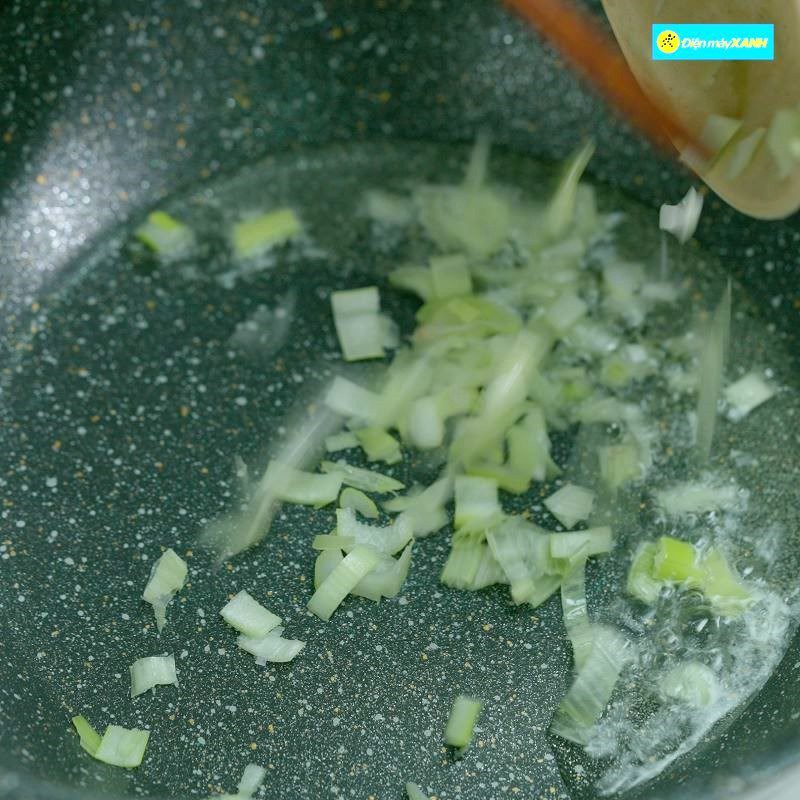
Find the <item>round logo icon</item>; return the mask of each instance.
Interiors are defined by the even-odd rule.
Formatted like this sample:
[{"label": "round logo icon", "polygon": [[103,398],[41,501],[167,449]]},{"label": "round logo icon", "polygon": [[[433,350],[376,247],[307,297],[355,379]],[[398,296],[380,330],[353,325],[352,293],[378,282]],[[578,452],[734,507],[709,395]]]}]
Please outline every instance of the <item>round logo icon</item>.
[{"label": "round logo icon", "polygon": [[673,54],[680,46],[681,41],[679,36],[675,31],[669,30],[664,30],[657,36],[657,47],[662,53],[669,54]]}]

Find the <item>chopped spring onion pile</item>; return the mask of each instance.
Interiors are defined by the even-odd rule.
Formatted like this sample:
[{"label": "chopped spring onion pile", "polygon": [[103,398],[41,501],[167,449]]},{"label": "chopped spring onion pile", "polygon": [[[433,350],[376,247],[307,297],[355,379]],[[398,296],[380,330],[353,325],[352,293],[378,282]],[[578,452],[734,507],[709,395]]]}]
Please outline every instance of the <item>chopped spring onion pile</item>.
[{"label": "chopped spring onion pile", "polygon": [[142,596],[144,601],[152,605],[156,619],[158,631],[160,632],[166,623],[166,609],[173,597],[184,585],[188,570],[187,564],[171,549],[167,549],[154,564]]},{"label": "chopped spring onion pile", "polygon": [[109,725],[101,738],[83,716],[76,716],[71,719],[79,735],[81,746],[93,757],[97,760],[111,765],[126,768],[135,768],[141,764],[149,740],[150,732],[146,730],[134,729],[126,729],[116,725]]},{"label": "chopped spring onion pile", "polygon": [[192,247],[195,241],[194,235],[190,228],[177,220],[166,212],[158,210],[150,213],[145,223],[137,228],[134,235],[150,249],[163,259],[175,259],[184,256]]},{"label": "chopped spring onion pile", "polygon": [[158,685],[178,685],[174,654],[167,656],[154,656],[137,659],[130,667],[131,683],[131,696],[135,697],[148,691]]},{"label": "chopped spring onion pile", "polygon": [[450,746],[462,749],[467,748],[471,741],[476,723],[483,706],[482,701],[465,695],[459,695],[455,699],[449,715],[445,731],[445,742]]},{"label": "chopped spring onion pile", "polygon": [[235,258],[248,259],[262,254],[276,245],[281,244],[295,237],[301,233],[302,227],[301,223],[295,212],[289,208],[283,208],[235,223],[231,231],[231,241]]}]

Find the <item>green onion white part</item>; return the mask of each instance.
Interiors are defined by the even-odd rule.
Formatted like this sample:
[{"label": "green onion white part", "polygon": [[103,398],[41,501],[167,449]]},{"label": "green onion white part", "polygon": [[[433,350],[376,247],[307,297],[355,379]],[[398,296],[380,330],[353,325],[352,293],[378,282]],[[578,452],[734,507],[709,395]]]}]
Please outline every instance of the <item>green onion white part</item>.
[{"label": "green onion white part", "polygon": [[676,205],[663,204],[660,209],[659,220],[659,228],[675,236],[681,244],[685,243],[693,236],[698,224],[703,206],[703,196],[696,191],[694,187],[690,187],[683,199]]},{"label": "green onion white part", "polygon": [[263,667],[267,662],[274,663],[287,663],[293,660],[302,650],[305,646],[305,641],[287,639],[282,637],[283,628],[279,627],[274,629],[264,636],[259,638],[240,635],[237,640],[238,647],[254,656],[257,664]]},{"label": "green onion white part", "polygon": [[137,659],[130,667],[131,685],[131,697],[135,697],[148,691],[158,685],[178,685],[174,654],[166,656],[154,656]]},{"label": "green onion white part", "polygon": [[336,332],[345,361],[353,361],[383,357],[383,323],[380,313],[380,299],[377,287],[370,287],[334,292],[330,296]]},{"label": "green onion white part", "polygon": [[395,597],[399,594],[406,579],[411,563],[413,543],[409,543],[397,559],[385,554],[381,558],[374,568],[361,579],[351,591],[352,595],[363,597],[377,602],[384,598],[390,598]]},{"label": "green onion white part", "polygon": [[359,446],[358,440],[354,434],[350,431],[343,431],[343,432],[329,436],[325,440],[325,448],[327,452],[336,452],[347,449],[355,448]]},{"label": "green onion white part", "polygon": [[498,483],[492,479],[473,476],[460,475],[455,478],[454,484],[455,506],[454,525],[456,529],[466,531],[482,531],[502,520],[503,513],[498,498]]},{"label": "green onion white part", "polygon": [[190,228],[164,211],[154,211],[149,214],[145,223],[137,228],[134,235],[149,248],[164,259],[173,259],[182,257],[190,251],[195,242],[194,234]]},{"label": "green onion white part", "polygon": [[381,494],[398,491],[405,488],[403,483],[382,473],[353,466],[341,459],[336,462],[326,461],[321,462],[320,466],[323,471],[341,477],[341,483],[366,492],[375,492]]},{"label": "green onion white part", "polygon": [[342,508],[350,508],[356,511],[366,518],[375,519],[379,517],[379,511],[377,506],[374,501],[363,492],[357,489],[350,487],[346,487],[342,492],[339,498],[339,506]]},{"label": "green onion white part", "polygon": [[554,239],[560,238],[574,221],[579,182],[594,152],[595,148],[593,142],[587,142],[568,162],[555,193],[549,204],[545,213],[544,226],[548,239]]},{"label": "green onion white part", "polygon": [[734,421],[738,421],[771,398],[776,394],[776,389],[764,380],[758,372],[752,371],[725,388],[723,394],[725,400],[729,407],[728,417]]},{"label": "green onion white part", "polygon": [[587,744],[596,723],[600,718],[609,701],[622,669],[631,657],[630,644],[621,633],[604,626],[594,626],[592,630],[592,642],[588,654],[580,656],[585,660],[578,668],[574,682],[561,702],[551,724],[551,731],[557,735],[581,745]]},{"label": "green onion white part", "polygon": [[731,306],[731,287],[729,283],[724,292],[710,322],[703,344],[698,367],[699,385],[697,404],[697,422],[696,439],[698,454],[701,462],[707,461],[710,455],[716,422],[717,408],[723,377],[725,362],[727,355],[730,332]]},{"label": "green onion white part", "polygon": [[433,483],[422,491],[412,496],[394,498],[383,503],[383,507],[388,511],[392,512],[399,511],[401,519],[410,523],[415,538],[421,538],[436,532],[449,523],[451,517],[445,508],[453,495],[453,479],[446,475]]},{"label": "green onion white part", "polygon": [[407,800],[429,800],[429,798],[417,784],[412,782],[407,782],[405,785],[405,789]]},{"label": "green onion white part", "polygon": [[369,424],[377,417],[380,401],[380,395],[338,375],[331,384],[324,398],[325,405],[337,414]]},{"label": "green onion white part", "polygon": [[339,508],[336,513],[337,521],[337,536],[353,540],[356,545],[367,545],[382,553],[392,555],[403,549],[413,537],[413,530],[410,520],[401,516],[396,518],[391,525],[384,527],[379,527],[362,523],[357,519],[355,511],[351,508]]},{"label": "green onion white part", "polygon": [[269,487],[278,500],[305,505],[322,506],[333,502],[337,499],[342,483],[341,475],[333,474],[322,475],[299,470],[274,460],[269,462],[267,469],[261,480],[262,485]]},{"label": "green onion white part", "polygon": [[320,584],[308,603],[308,609],[321,619],[327,621],[345,598],[366,575],[377,566],[381,559],[381,554],[373,548],[363,545],[357,545],[332,571]]},{"label": "green onion white part", "polygon": [[134,768],[139,766],[142,762],[149,738],[150,732],[146,730],[134,729],[126,729],[116,725],[109,725],[101,738],[83,716],[76,716],[71,719],[80,737],[82,747],[93,757],[97,760],[111,765],[126,768]]},{"label": "green onion white part", "polygon": [[739,502],[739,491],[735,485],[719,485],[709,482],[698,482],[680,483],[654,493],[656,504],[670,516],[678,516],[716,511],[733,507]]},{"label": "green onion white part", "polygon": [[281,618],[271,612],[259,603],[245,590],[241,590],[220,610],[220,614],[228,624],[247,637],[256,638],[261,638],[266,636],[281,623]]},{"label": "green onion white part", "polygon": [[554,559],[560,559],[573,560],[578,554],[584,553],[586,557],[608,553],[613,549],[613,538],[611,528],[604,526],[581,531],[557,533],[552,533],[547,537],[550,547],[550,556]]},{"label": "green onion white part", "polygon": [[389,465],[399,462],[402,457],[399,442],[384,430],[372,427],[356,429],[354,434],[369,461],[382,461]]},{"label": "green onion white part", "polygon": [[445,731],[445,741],[447,745],[464,750],[469,745],[472,739],[475,726],[483,706],[482,700],[464,695],[458,695],[454,701],[450,712]]},{"label": "green onion white part", "polygon": [[571,483],[567,483],[545,500],[544,504],[550,513],[566,528],[571,529],[579,522],[586,520],[590,515],[594,505],[595,495],[592,490]]},{"label": "green onion white part", "polygon": [[364,199],[363,210],[371,219],[378,223],[390,226],[406,226],[413,221],[415,211],[413,203],[409,198],[380,190],[370,190],[365,193]]},{"label": "green onion white part", "polygon": [[187,563],[182,559],[171,549],[167,549],[154,564],[142,596],[143,600],[152,605],[156,619],[158,632],[160,632],[166,623],[166,609],[174,596],[184,585],[188,571]]},{"label": "green onion white part", "polygon": [[289,208],[282,208],[271,212],[240,221],[234,224],[231,231],[231,240],[234,256],[238,259],[248,259],[262,254],[277,245],[285,242],[301,234],[302,226],[299,219],[293,210]]}]

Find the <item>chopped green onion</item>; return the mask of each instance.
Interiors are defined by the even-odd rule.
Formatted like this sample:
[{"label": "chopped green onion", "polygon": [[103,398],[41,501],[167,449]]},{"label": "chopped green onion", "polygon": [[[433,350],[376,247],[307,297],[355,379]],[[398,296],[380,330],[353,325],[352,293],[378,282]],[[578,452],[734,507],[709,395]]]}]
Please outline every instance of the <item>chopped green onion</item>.
[{"label": "chopped green onion", "polygon": [[262,484],[271,486],[275,495],[279,500],[304,505],[311,505],[319,507],[333,502],[337,499],[342,483],[342,476],[334,473],[322,475],[298,470],[274,460],[269,462],[265,473],[261,480]]},{"label": "chopped green onion", "polygon": [[364,200],[364,208],[368,216],[378,223],[393,226],[405,226],[412,222],[414,215],[414,208],[412,202],[407,198],[380,190],[370,190],[365,193]]},{"label": "chopped green onion", "polygon": [[545,311],[543,318],[553,329],[558,335],[563,335],[581,319],[588,311],[588,305],[573,292],[565,292]]},{"label": "chopped green onion", "polygon": [[482,700],[463,695],[458,695],[455,700],[451,709],[445,732],[445,742],[449,745],[463,750],[470,744],[476,723],[483,706]]},{"label": "chopped green onion", "polygon": [[[382,553],[393,554],[400,551],[413,538],[413,529],[410,521],[401,516],[395,519],[391,525],[386,527],[378,527],[364,524],[357,520],[355,511],[351,508],[339,508],[336,513],[337,519],[337,532],[340,538],[350,538],[358,545],[367,545]],[[342,549],[349,549],[343,546]]]},{"label": "chopped green onion", "polygon": [[517,604],[528,601],[536,589],[538,578],[547,573],[552,572],[547,539],[540,529],[519,517],[508,517],[504,522],[487,531],[486,537],[493,556],[503,570],[510,585],[512,600]]},{"label": "chopped green onion", "polygon": [[431,396],[416,399],[409,409],[407,424],[407,435],[410,442],[419,449],[432,449],[440,446],[444,440],[445,428],[443,415],[440,411],[436,398]]},{"label": "chopped green onion", "polygon": [[178,686],[174,655],[167,656],[154,656],[137,659],[130,667],[131,683],[131,697],[135,697],[148,691],[158,685],[173,685]]},{"label": "chopped green onion", "polygon": [[409,543],[397,559],[384,555],[374,569],[362,578],[351,591],[353,595],[367,598],[377,602],[384,597],[388,598],[397,596],[402,588],[407,576],[411,562],[413,543]]},{"label": "chopped green onion", "polygon": [[92,756],[94,756],[101,742],[101,737],[90,724],[82,715],[72,717],[71,721],[79,735],[81,747]]},{"label": "chopped green onion", "polygon": [[608,487],[615,490],[627,483],[642,478],[642,470],[639,451],[636,445],[630,442],[601,447],[598,451],[600,470],[601,476]]},{"label": "chopped green onion", "polygon": [[308,609],[321,619],[327,621],[349,593],[354,589],[361,579],[377,566],[381,559],[381,554],[372,548],[364,545],[357,545],[333,570],[320,584],[308,603]]},{"label": "chopped green onion", "polygon": [[470,155],[465,174],[464,182],[464,186],[468,189],[474,190],[480,188],[486,181],[491,145],[490,137],[486,131],[480,131],[477,136]]},{"label": "chopped green onion", "polygon": [[239,648],[253,655],[257,664],[264,667],[266,663],[287,663],[293,660],[302,650],[306,646],[304,641],[286,639],[282,637],[283,628],[277,628],[262,637],[251,637],[243,635],[239,636],[237,642]]},{"label": "chopped green onion", "polygon": [[377,428],[369,427],[355,430],[354,433],[360,445],[364,451],[369,461],[382,461],[388,464],[395,464],[402,459],[399,442],[384,430]]},{"label": "chopped green onion", "polygon": [[432,298],[434,293],[432,277],[430,270],[423,267],[409,266],[397,268],[389,273],[389,281],[392,286],[417,294],[425,303]]},{"label": "chopped green onion", "polygon": [[260,787],[263,783],[266,775],[266,769],[256,764],[251,763],[246,765],[238,785],[238,796],[241,798],[250,798]]},{"label": "chopped green onion", "polygon": [[405,416],[410,405],[414,400],[427,392],[433,375],[429,359],[424,356],[415,360],[400,357],[396,358],[388,380],[381,392],[373,424],[380,428],[395,427]]},{"label": "chopped green onion", "polygon": [[159,558],[152,567],[148,581],[143,593],[142,598],[153,607],[159,633],[166,623],[166,609],[174,596],[184,585],[188,570],[186,562],[182,559],[171,549],[167,549]]},{"label": "chopped green onion", "polygon": [[430,261],[431,278],[434,296],[440,299],[444,299],[471,294],[472,290],[472,283],[466,257],[460,254],[432,257]]},{"label": "chopped green onion", "polygon": [[663,582],[653,577],[655,557],[659,549],[655,542],[644,542],[639,545],[635,554],[627,577],[626,590],[630,595],[649,605],[654,605],[658,599],[663,586]]},{"label": "chopped green onion", "polygon": [[417,784],[412,782],[406,782],[405,789],[407,800],[429,800],[429,798]]},{"label": "chopped green onion", "polygon": [[581,745],[585,745],[595,724],[599,720],[609,701],[622,669],[629,658],[629,642],[618,631],[602,626],[594,626],[591,650],[578,671],[574,682],[561,702],[552,722],[551,731],[561,737]]},{"label": "chopped green onion", "polygon": [[525,489],[531,480],[540,482],[558,475],[561,471],[551,458],[551,444],[547,431],[544,413],[541,408],[534,407],[518,423],[510,428],[507,435],[508,455],[508,468],[525,479]]},{"label": "chopped green onion", "polygon": [[503,513],[498,498],[498,486],[496,481],[479,477],[461,475],[456,477],[454,482],[455,508],[454,524],[457,529],[467,531],[478,531],[483,530],[497,523],[502,517]]},{"label": "chopped green onion", "polygon": [[366,518],[375,519],[379,517],[379,511],[377,506],[374,501],[363,492],[357,489],[350,487],[346,487],[342,492],[339,499],[339,506],[342,508],[352,508]]},{"label": "chopped green onion", "polygon": [[725,509],[735,505],[737,501],[737,488],[732,485],[716,486],[709,483],[691,482],[684,482],[656,492],[654,496],[658,506],[672,516],[679,516],[687,514],[694,514]]},{"label": "chopped green onion", "polygon": [[452,538],[451,548],[440,577],[441,582],[448,587],[464,590],[472,589],[476,582],[476,578],[488,548],[484,542],[482,534],[455,532]]},{"label": "chopped green onion", "polygon": [[561,584],[561,592],[562,610],[565,627],[573,649],[573,657],[576,669],[580,670],[584,665],[591,652],[594,641],[594,631],[589,620],[586,597],[585,580],[585,557],[581,557],[565,576]]},{"label": "chopped green onion", "polygon": [[108,725],[93,756],[96,760],[115,766],[126,768],[135,768],[141,764],[150,734],[148,730],[128,729],[114,725]]},{"label": "chopped green onion", "polygon": [[588,556],[603,554],[611,551],[613,547],[613,539],[611,529],[607,527],[598,527],[581,531],[562,533],[553,533],[548,536],[551,557],[555,559],[572,559],[582,551]]},{"label": "chopped green onion", "polygon": [[580,179],[594,152],[594,144],[590,141],[583,145],[581,149],[574,154],[567,163],[564,173],[550,202],[545,213],[545,231],[550,239],[560,238],[574,222],[577,193]]},{"label": "chopped green onion", "polygon": [[659,222],[660,229],[666,231],[676,237],[681,244],[687,242],[693,235],[697,227],[703,204],[703,196],[696,191],[694,187],[690,187],[683,199],[676,205],[663,204],[660,209]]},{"label": "chopped green onion", "polygon": [[669,670],[659,681],[658,685],[661,695],[665,698],[677,700],[695,708],[704,708],[714,703],[720,692],[720,686],[716,676],[710,668],[697,661],[690,661],[678,665]]},{"label": "chopped green onion", "polygon": [[384,474],[349,465],[343,459],[336,462],[324,461],[319,465],[324,472],[340,475],[344,484],[360,490],[381,493],[395,492],[406,487],[401,482]]},{"label": "chopped green onion", "polygon": [[312,540],[312,549],[323,551],[328,550],[350,550],[356,543],[354,538],[337,535],[323,534],[319,534]]},{"label": "chopped green onion", "polygon": [[333,411],[345,417],[370,422],[377,414],[380,399],[377,394],[354,383],[340,376],[335,377],[324,398],[325,405]]},{"label": "chopped green onion", "polygon": [[658,540],[653,561],[653,577],[657,580],[681,583],[691,588],[701,589],[705,579],[705,574],[696,548],[690,543],[671,537],[663,536]]},{"label": "chopped green onion", "polygon": [[724,398],[730,407],[729,416],[733,421],[738,421],[762,404],[773,397],[776,393],[776,389],[764,381],[760,374],[756,372],[750,372],[724,389]]},{"label": "chopped green onion", "polygon": [[343,559],[343,555],[340,549],[325,549],[320,552],[315,562],[314,584],[316,590],[322,583],[333,571]]},{"label": "chopped green onion", "polygon": [[241,590],[220,610],[220,614],[227,623],[246,636],[253,638],[261,638],[265,636],[281,623],[281,618],[269,611],[259,603],[245,590]]},{"label": "chopped green onion", "polygon": [[573,528],[578,522],[586,520],[592,512],[595,496],[593,491],[577,485],[567,483],[545,500],[544,504],[550,513],[565,527],[569,529]]},{"label": "chopped green onion", "polygon": [[354,434],[350,431],[345,431],[330,436],[325,439],[325,448],[327,452],[334,452],[347,449],[354,448],[359,446],[358,440]]},{"label": "chopped green onion", "polygon": [[397,510],[401,512],[401,516],[410,523],[415,537],[419,538],[430,534],[444,527],[449,521],[449,515],[445,509],[445,505],[453,495],[453,481],[448,475],[436,481],[419,494],[394,499],[394,501],[403,501],[403,508],[392,506],[393,501],[387,501],[383,507],[388,511]]},{"label": "chopped green onion", "polygon": [[724,366],[728,348],[731,312],[731,286],[729,282],[714,313],[704,340],[698,367],[699,381],[699,388],[697,404],[697,421],[696,440],[698,453],[701,461],[706,462],[710,455],[716,421],[717,405],[722,384]]},{"label": "chopped green onion", "polygon": [[332,292],[331,302],[335,326],[343,356],[346,361],[352,361],[375,358],[382,358],[384,355],[379,293],[377,287],[373,286],[350,290]]},{"label": "chopped green onion", "polygon": [[164,211],[154,211],[149,214],[145,223],[137,228],[134,235],[149,248],[163,258],[169,259],[178,258],[186,254],[194,244],[195,238],[190,228]]},{"label": "chopped green onion", "polygon": [[231,238],[235,257],[242,259],[252,258],[265,252],[276,245],[283,243],[295,237],[301,232],[302,228],[300,221],[294,211],[289,208],[283,208],[235,223],[232,229]]}]

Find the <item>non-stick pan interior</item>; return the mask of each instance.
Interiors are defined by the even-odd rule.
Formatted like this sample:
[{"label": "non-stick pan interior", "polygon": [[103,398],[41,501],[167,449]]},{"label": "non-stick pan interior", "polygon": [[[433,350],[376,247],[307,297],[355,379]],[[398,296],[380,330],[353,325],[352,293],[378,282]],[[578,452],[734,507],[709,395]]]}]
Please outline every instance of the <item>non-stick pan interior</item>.
[{"label": "non-stick pan interior", "polygon": [[[233,788],[242,765],[251,759],[269,766],[267,797],[367,796],[398,797],[403,781],[412,777],[449,797],[590,796],[546,733],[550,714],[569,674],[570,657],[556,603],[522,616],[497,591],[465,596],[436,586],[446,539],[428,541],[401,602],[351,605],[308,658],[289,668],[254,671],[216,615],[229,591],[258,586],[293,625],[290,635],[319,642],[319,625],[303,614],[312,569],[307,540],[326,517],[287,509],[266,544],[217,571],[194,543],[200,523],[232,500],[234,454],[256,463],[294,403],[329,373],[337,351],[325,301],[329,290],[379,274],[387,265],[368,243],[364,224],[348,225],[359,185],[457,173],[465,152],[388,143],[392,140],[463,141],[488,126],[507,151],[554,158],[591,132],[600,146],[592,174],[649,203],[678,198],[688,180],[622,132],[525,31],[490,4],[375,6],[342,3],[217,9],[156,3],[136,17],[100,3],[72,19],[56,5],[14,10],[18,35],[3,52],[4,74],[20,76],[7,102],[2,237],[4,281],[2,654],[5,680],[1,691],[3,790],[14,796],[56,796],[41,780],[76,790],[180,796]],[[281,152],[259,172],[270,185],[249,187],[256,200],[305,198],[316,245],[229,290],[212,277],[223,244],[210,234],[194,275],[157,269],[129,249],[125,218],[175,186],[195,184],[253,159]],[[657,796],[729,795],[737,782],[788,759],[799,735],[794,644],[766,688],[738,718],[663,777]],[[795,318],[791,223],[754,225],[712,202],[699,236],[710,253],[744,281],[785,348],[781,372],[791,376]],[[89,761],[77,746],[68,718],[78,713],[123,724],[147,723],[168,747],[155,747],[147,772],[128,774]],[[159,640],[139,593],[162,543],[191,554],[191,583],[171,611],[172,625]],[[440,746],[439,733],[454,691],[476,692],[490,700],[472,759],[456,762]],[[234,326],[261,304],[294,308],[288,339],[265,355],[241,354],[229,342]],[[145,652],[175,652],[182,678],[179,694],[166,689],[132,704],[127,697],[127,665]],[[239,210],[222,192],[186,191],[197,219],[220,220]],[[388,299],[397,321],[410,323],[413,306]],[[318,151],[315,146],[356,139],[368,145]],[[592,585],[599,599],[605,589],[598,570]]]}]

